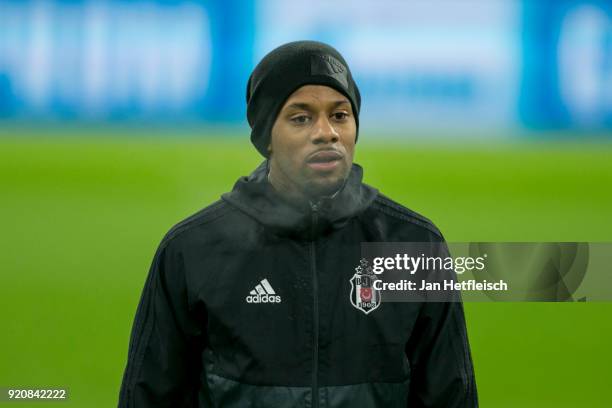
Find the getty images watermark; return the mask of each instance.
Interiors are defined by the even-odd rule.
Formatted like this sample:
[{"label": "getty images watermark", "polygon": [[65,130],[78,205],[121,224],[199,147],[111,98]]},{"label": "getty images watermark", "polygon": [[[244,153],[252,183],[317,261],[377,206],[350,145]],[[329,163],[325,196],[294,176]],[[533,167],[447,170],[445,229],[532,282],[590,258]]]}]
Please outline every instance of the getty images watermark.
[{"label": "getty images watermark", "polygon": [[[372,269],[374,274],[381,274],[386,271],[403,271],[413,276],[419,271],[429,273],[428,278],[432,277],[432,273],[442,271],[460,274],[467,272],[484,270],[487,253],[477,257],[427,256],[422,253],[418,256],[411,256],[405,253],[397,254],[393,257],[374,257]],[[503,279],[493,282],[485,280],[480,282],[475,279],[459,281],[449,274],[449,278],[444,279],[440,282],[429,279],[422,279],[418,281],[402,279],[398,282],[385,282],[381,280],[375,280],[374,290],[406,290],[410,291],[421,290],[458,290],[503,291],[508,290],[508,285]],[[362,262],[368,262],[362,258]]]},{"label": "getty images watermark", "polygon": [[351,288],[351,303],[366,314],[374,310],[383,302],[433,301],[437,302],[468,301],[612,301],[612,275],[609,271],[612,264],[612,243],[558,242],[534,243],[486,243],[411,243],[397,242],[393,243],[362,243],[361,248],[361,257],[350,280]]}]

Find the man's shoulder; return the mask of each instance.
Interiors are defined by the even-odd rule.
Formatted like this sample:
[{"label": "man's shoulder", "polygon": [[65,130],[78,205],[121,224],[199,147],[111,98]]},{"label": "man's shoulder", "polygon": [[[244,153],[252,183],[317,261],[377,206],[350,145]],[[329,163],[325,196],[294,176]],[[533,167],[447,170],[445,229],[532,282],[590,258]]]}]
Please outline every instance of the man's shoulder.
[{"label": "man's shoulder", "polygon": [[220,199],[178,222],[168,230],[161,243],[167,243],[181,236],[185,236],[203,226],[215,223],[223,220],[223,218],[233,211],[233,207],[229,205],[223,200]]},{"label": "man's shoulder", "polygon": [[406,207],[383,194],[379,191],[370,208],[374,211],[381,213],[398,221],[407,223],[427,230],[443,240],[445,239],[442,234],[435,224],[430,219]]}]

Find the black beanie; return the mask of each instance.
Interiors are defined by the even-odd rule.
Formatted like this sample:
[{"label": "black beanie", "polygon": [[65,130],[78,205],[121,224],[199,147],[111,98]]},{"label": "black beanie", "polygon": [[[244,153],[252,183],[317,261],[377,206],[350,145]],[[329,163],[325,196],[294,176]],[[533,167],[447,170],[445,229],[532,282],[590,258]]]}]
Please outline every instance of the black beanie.
[{"label": "black beanie", "polygon": [[301,86],[309,84],[329,86],[343,94],[348,98],[352,106],[358,133],[359,123],[358,119],[361,102],[360,94],[346,62],[339,52],[329,45],[313,41],[298,41],[285,44],[273,50],[264,57],[255,68],[248,80],[246,96],[247,106],[247,117],[251,130],[251,141],[257,149],[264,157],[268,157],[268,147],[271,137],[271,131],[278,114],[288,97]]}]

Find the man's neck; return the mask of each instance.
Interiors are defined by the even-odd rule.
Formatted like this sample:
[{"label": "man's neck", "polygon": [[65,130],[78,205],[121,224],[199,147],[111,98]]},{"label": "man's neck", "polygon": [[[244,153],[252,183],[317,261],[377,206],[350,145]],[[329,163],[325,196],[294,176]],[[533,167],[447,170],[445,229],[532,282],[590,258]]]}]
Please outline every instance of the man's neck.
[{"label": "man's neck", "polygon": [[267,179],[277,193],[290,203],[299,208],[305,208],[313,199],[297,188],[291,183],[281,177],[275,176],[273,172],[268,168]]},{"label": "man's neck", "polygon": [[283,182],[282,177],[275,177],[272,171],[268,168],[267,179],[268,181],[277,192],[280,195],[291,204],[299,208],[312,208],[319,205],[324,201],[334,199],[342,189],[343,185],[331,195],[321,195],[315,196],[307,194],[288,181]]}]

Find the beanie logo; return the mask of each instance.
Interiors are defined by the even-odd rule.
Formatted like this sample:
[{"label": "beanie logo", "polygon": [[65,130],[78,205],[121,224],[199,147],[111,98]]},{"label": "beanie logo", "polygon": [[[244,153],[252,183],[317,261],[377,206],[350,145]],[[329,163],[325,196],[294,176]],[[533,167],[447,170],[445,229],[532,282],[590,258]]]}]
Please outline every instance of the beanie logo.
[{"label": "beanie logo", "polygon": [[339,81],[345,88],[348,88],[348,82],[346,73],[347,69],[342,63],[332,56],[320,54],[311,55],[311,75],[323,75],[332,77]]}]

